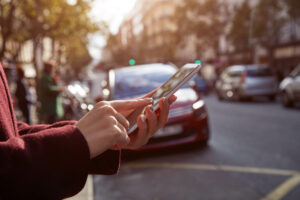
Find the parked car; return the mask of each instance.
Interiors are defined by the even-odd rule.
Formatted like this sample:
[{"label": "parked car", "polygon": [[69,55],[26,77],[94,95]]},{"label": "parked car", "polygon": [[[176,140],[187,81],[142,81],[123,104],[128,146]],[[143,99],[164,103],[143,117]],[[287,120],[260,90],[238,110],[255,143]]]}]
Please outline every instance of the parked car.
[{"label": "parked car", "polygon": [[281,100],[282,104],[286,107],[292,107],[296,102],[300,102],[300,63],[291,73],[291,74],[282,81],[280,85],[280,92]]},{"label": "parked car", "polygon": [[[186,84],[176,92],[177,100],[170,108],[169,119],[165,127],[159,130],[149,142],[148,144],[135,151],[141,151],[171,147],[192,143],[207,143],[209,136],[209,130],[208,115],[206,110],[204,101],[197,95],[197,93]],[[165,64],[146,64],[148,65],[143,65],[131,67],[126,67],[109,71],[107,78],[108,78],[107,82],[108,84],[104,90],[103,94],[107,94],[107,100],[128,99],[142,96],[159,87],[173,75],[177,70],[177,68],[171,65]]]},{"label": "parked car", "polygon": [[278,84],[276,76],[271,72],[270,68],[264,65],[235,65],[231,66],[223,71],[219,79],[216,84],[216,89],[217,95],[220,100],[224,99],[239,100],[252,97],[259,96],[264,96],[268,97],[271,101],[275,100],[277,93],[278,88]]},{"label": "parked car", "polygon": [[78,120],[83,117],[86,113],[93,109],[94,101],[90,98],[90,94],[89,87],[82,82],[78,81],[74,81],[67,85],[66,89],[62,94],[62,104],[64,108],[64,114],[63,119],[65,120],[69,120],[74,119]]},{"label": "parked car", "polygon": [[191,79],[191,81],[189,83],[190,87],[191,87],[199,94],[206,94],[204,95],[208,94],[208,90],[207,85],[203,78],[199,75],[198,75]]}]

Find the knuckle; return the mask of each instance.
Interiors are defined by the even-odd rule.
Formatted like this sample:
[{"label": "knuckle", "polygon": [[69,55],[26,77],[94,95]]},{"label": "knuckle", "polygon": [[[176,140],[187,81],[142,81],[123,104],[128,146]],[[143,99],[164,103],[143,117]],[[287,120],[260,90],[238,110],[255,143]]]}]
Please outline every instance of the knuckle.
[{"label": "knuckle", "polygon": [[101,107],[107,104],[106,103],[105,101],[101,101],[96,104],[97,107]]},{"label": "knuckle", "polygon": [[109,114],[110,115],[114,114],[114,110],[111,106],[107,105],[105,105],[102,107],[102,111],[106,113],[104,114]]},{"label": "knuckle", "polygon": [[119,124],[118,123],[118,122],[116,118],[112,116],[107,116],[107,123],[115,125]]},{"label": "knuckle", "polygon": [[111,128],[111,132],[118,141],[119,141],[120,137],[121,133],[120,135],[120,131],[119,128],[115,125]]}]

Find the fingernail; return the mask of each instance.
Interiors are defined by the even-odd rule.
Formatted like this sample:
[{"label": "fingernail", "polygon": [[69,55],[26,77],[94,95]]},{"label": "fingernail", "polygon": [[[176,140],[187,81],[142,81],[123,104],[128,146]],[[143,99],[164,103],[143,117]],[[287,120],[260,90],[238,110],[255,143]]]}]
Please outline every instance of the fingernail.
[{"label": "fingernail", "polygon": [[164,100],[164,104],[167,105],[168,105],[168,101],[165,97],[163,100]]},{"label": "fingernail", "polygon": [[144,98],[144,100],[152,102],[154,100],[151,98]]},{"label": "fingernail", "polygon": [[146,117],[147,116],[143,115],[141,117],[142,122],[145,122],[146,121]]},{"label": "fingernail", "polygon": [[154,112],[154,110],[153,106],[148,106],[150,111],[153,112]]}]

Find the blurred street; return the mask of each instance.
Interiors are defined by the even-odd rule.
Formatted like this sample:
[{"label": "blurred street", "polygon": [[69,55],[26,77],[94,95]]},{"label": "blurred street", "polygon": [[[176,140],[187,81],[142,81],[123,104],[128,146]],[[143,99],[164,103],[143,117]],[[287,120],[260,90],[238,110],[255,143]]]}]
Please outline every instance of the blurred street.
[{"label": "blurred street", "polygon": [[207,106],[212,132],[210,143],[207,147],[194,149],[170,151],[166,153],[162,153],[128,161],[122,163],[119,175],[110,177],[100,176],[94,176],[94,200],[108,199],[113,200],[120,199],[124,200],[131,199],[159,200],[166,199],[228,199],[232,200],[237,199],[269,199],[298,200],[300,195],[300,180],[299,176],[300,168],[300,111],[299,107],[294,109],[285,109],[277,102],[270,102],[262,100],[247,102],[219,102],[213,94],[204,98]]}]

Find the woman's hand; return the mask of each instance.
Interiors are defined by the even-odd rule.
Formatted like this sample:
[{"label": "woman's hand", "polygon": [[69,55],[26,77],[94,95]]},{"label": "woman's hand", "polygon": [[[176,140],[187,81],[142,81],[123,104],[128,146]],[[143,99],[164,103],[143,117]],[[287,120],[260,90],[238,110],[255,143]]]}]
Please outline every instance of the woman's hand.
[{"label": "woman's hand", "polygon": [[138,129],[133,133],[129,135],[130,141],[129,139],[129,143],[124,146],[115,146],[114,149],[118,149],[122,148],[129,149],[136,149],[146,144],[148,141],[155,133],[157,131],[161,128],[167,123],[168,119],[170,105],[176,101],[177,97],[173,94],[168,100],[164,98],[159,101],[159,108],[157,112],[153,112],[149,106],[146,107],[145,115],[141,115],[139,116],[137,121]]},{"label": "woman's hand", "polygon": [[[130,139],[128,136],[127,131],[129,127],[129,123],[125,117],[121,113],[125,113],[129,111],[144,107],[152,103],[152,99],[147,98],[145,99],[128,100],[120,101],[113,101],[109,102],[103,101],[96,104],[95,108],[78,121],[76,125],[79,130],[81,131],[87,142],[89,147],[90,153],[90,157],[93,158],[99,155],[108,149],[112,147],[127,147],[130,143]],[[140,137],[136,138],[139,139]]]}]

